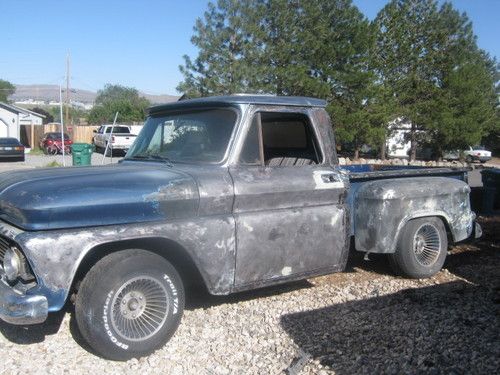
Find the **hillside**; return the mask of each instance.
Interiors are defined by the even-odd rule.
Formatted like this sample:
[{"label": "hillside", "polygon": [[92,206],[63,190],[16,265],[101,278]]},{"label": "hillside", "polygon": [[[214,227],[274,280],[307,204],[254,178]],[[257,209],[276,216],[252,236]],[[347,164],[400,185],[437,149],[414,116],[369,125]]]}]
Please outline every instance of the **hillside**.
[{"label": "hillside", "polygon": [[[29,99],[45,101],[46,102],[59,100],[59,86],[55,85],[16,85],[16,92],[8,98],[12,101],[20,101]],[[88,104],[93,103],[98,93],[92,91],[76,88],[72,88],[76,92],[71,92],[71,98],[72,100]],[[140,92],[140,95],[146,98],[153,104],[159,104],[177,101],[180,96],[166,95],[153,95]]]}]

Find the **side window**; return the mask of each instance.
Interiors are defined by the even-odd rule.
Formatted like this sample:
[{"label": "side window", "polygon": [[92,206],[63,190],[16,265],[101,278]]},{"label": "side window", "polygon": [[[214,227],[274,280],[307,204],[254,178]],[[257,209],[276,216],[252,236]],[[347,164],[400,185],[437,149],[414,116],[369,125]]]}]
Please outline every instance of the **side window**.
[{"label": "side window", "polygon": [[261,117],[264,160],[266,166],[275,167],[286,167],[318,164],[322,161],[319,152],[318,143],[308,117],[300,113],[282,113],[262,112]]},{"label": "side window", "polygon": [[256,114],[253,119],[252,123],[248,132],[246,136],[244,145],[240,154],[240,158],[239,160],[240,164],[249,165],[261,165],[260,157],[259,124],[259,114]]}]

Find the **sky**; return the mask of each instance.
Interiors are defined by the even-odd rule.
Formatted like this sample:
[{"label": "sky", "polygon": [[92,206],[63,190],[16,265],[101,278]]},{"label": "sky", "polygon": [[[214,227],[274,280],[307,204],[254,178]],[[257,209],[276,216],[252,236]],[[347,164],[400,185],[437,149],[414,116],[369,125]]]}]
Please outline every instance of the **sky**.
[{"label": "sky", "polygon": [[[177,95],[176,86],[183,79],[178,67],[183,63],[183,55],[196,56],[197,50],[190,42],[196,18],[203,16],[208,4],[206,0],[0,0],[0,13],[2,20],[0,43],[0,78],[16,84],[62,84],[66,73],[66,58],[70,56],[71,87],[94,91],[101,90],[106,83],[128,85],[150,94],[164,94]],[[473,24],[479,47],[500,59],[500,0],[452,0],[454,7],[467,13]],[[386,4],[387,0],[353,0],[354,4],[370,19],[374,18],[379,10]]]}]

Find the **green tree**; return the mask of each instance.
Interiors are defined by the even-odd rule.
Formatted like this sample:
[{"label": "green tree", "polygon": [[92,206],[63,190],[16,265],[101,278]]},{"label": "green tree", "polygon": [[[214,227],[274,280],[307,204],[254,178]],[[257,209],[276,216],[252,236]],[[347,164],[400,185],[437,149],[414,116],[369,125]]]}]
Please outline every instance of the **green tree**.
[{"label": "green tree", "polygon": [[95,101],[95,105],[88,115],[88,122],[92,124],[100,124],[113,121],[116,112],[119,112],[119,122],[126,123],[137,121],[143,121],[146,115],[146,109],[150,106],[150,102],[146,99],[140,96],[138,91],[134,88],[125,87],[120,85],[113,85],[107,84],[104,89],[99,91]]},{"label": "green tree", "polygon": [[15,86],[11,83],[5,80],[0,79],[0,102],[7,102],[10,95],[14,94],[15,90]]},{"label": "green tree", "polygon": [[34,112],[42,115],[46,117],[43,120],[43,124],[46,124],[54,122],[54,118],[52,114],[42,108],[38,107],[34,107],[34,108],[29,109]]},{"label": "green tree", "polygon": [[[393,91],[397,107],[397,116],[407,118],[411,124],[410,138],[411,144],[410,159],[415,160],[417,144],[425,138],[430,141],[439,155],[444,149],[460,145],[462,146],[477,142],[495,122],[495,87],[494,74],[496,64],[482,51],[478,48],[471,24],[466,14],[460,14],[448,2],[439,7],[436,0],[391,0],[379,13],[374,22],[377,32],[374,57],[373,61],[380,80]],[[471,94],[484,89],[482,94],[473,98]],[[479,111],[485,111],[485,116],[479,116]],[[467,87],[468,93],[460,92]]]},{"label": "green tree", "polygon": [[373,38],[369,22],[350,0],[323,1],[269,0],[244,1],[219,0],[216,4],[210,3],[203,19],[198,19],[194,28],[193,44],[198,47],[199,53],[195,60],[185,57],[185,64],[179,68],[185,77],[177,89],[191,97],[242,92],[267,93],[281,95],[299,95],[326,98],[329,103],[328,110],[331,115],[341,141],[353,142],[357,149],[365,142],[380,144],[385,128],[375,119],[380,118],[381,102],[372,97],[380,85],[375,84],[375,77],[370,67],[369,53]]},{"label": "green tree", "polygon": [[197,18],[194,28],[194,34],[190,41],[199,49],[198,55],[193,61],[188,55],[184,56],[185,64],[179,67],[181,72],[184,76],[184,80],[176,89],[189,97],[198,97],[247,91],[248,83],[251,78],[251,69],[242,53],[248,52],[248,37],[244,32],[245,23],[249,17],[248,9],[252,1],[218,0],[216,4],[210,2],[203,18]]}]

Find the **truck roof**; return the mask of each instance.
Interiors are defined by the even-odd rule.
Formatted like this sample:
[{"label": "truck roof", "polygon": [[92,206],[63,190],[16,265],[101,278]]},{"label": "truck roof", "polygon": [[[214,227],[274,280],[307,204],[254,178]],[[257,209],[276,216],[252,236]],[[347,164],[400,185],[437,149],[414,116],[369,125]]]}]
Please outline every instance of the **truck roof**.
[{"label": "truck roof", "polygon": [[255,94],[234,94],[236,95],[220,96],[215,96],[200,98],[183,100],[176,102],[155,106],[149,108],[149,113],[161,112],[166,111],[204,106],[220,105],[243,104],[279,105],[286,106],[315,107],[326,107],[326,101],[321,99],[313,98],[309,97],[289,96],[259,95]]}]

